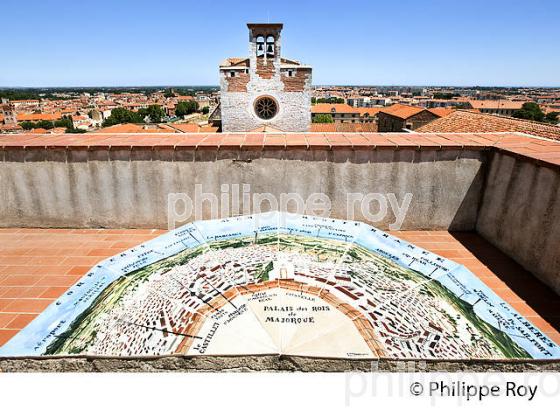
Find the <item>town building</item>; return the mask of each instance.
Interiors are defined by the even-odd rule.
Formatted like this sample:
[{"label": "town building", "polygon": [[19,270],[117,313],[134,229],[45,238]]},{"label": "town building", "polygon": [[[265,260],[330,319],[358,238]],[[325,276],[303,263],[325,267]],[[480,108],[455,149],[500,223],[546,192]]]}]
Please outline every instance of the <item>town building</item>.
[{"label": "town building", "polygon": [[0,105],[0,111],[2,115],[2,121],[4,125],[16,125],[17,123],[17,118],[14,106],[8,100],[2,99],[2,103]]},{"label": "town building", "polygon": [[320,103],[312,106],[311,111],[312,119],[314,119],[319,115],[330,115],[334,122],[347,123],[354,123],[359,122],[360,112],[357,108],[351,107],[350,105],[342,103],[328,104],[330,103]]},{"label": "town building", "polygon": [[482,113],[502,115],[505,116],[512,116],[514,113],[522,108],[524,101],[497,100],[469,100],[468,105],[473,109],[477,110]]},{"label": "town building", "polygon": [[375,96],[364,96],[358,95],[360,96],[351,96],[346,99],[347,104],[351,106],[356,108],[365,107],[386,106],[391,104],[391,99],[387,97]]},{"label": "town building", "polygon": [[368,133],[377,132],[377,123],[375,122],[345,123],[347,122],[335,122],[333,123],[312,123],[311,125],[310,132],[329,133]]},{"label": "town building", "polygon": [[318,115],[327,115],[331,117],[336,124],[351,124],[376,123],[378,112],[383,108],[379,107],[368,107],[370,108],[363,107],[355,108],[343,103],[320,103],[312,106],[311,111],[312,119],[314,123]]},{"label": "town building", "polygon": [[448,133],[477,132],[485,133],[494,132],[517,132],[556,140],[560,140],[560,127],[554,125],[521,119],[503,117],[464,110],[456,110],[448,115],[433,121],[417,129],[416,132],[423,133]]},{"label": "town building", "polygon": [[249,34],[249,58],[228,58],[220,66],[220,113],[223,132],[247,132],[262,128],[267,128],[285,131],[309,131],[311,116],[310,112],[312,88],[311,83],[312,68],[294,60],[281,58],[281,38],[282,24],[248,24]]},{"label": "town building", "polygon": [[382,110],[377,114],[378,118],[378,132],[401,132],[404,130],[414,130],[440,117],[439,115],[429,110],[418,107],[399,104],[395,104]]},{"label": "town building", "polygon": [[25,110],[35,110],[40,108],[40,101],[38,100],[33,99],[29,99],[27,100],[12,100],[11,102],[13,106],[16,111]]}]

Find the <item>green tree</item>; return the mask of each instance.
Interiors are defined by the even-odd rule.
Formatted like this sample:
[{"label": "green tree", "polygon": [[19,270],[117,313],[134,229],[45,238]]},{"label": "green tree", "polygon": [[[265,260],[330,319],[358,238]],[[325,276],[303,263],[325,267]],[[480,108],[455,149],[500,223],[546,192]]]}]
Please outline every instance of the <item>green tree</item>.
[{"label": "green tree", "polygon": [[167,98],[171,98],[175,96],[175,95],[172,89],[167,89],[164,94],[164,97]]},{"label": "green tree", "polygon": [[318,102],[317,101],[316,97],[312,97],[311,100],[311,104],[314,105]]},{"label": "green tree", "polygon": [[39,128],[50,129],[54,128],[54,125],[52,121],[45,120],[41,120],[35,123],[35,128]]},{"label": "green tree", "polygon": [[34,123],[30,121],[24,121],[19,124],[24,130],[30,130],[34,128]]},{"label": "green tree", "polygon": [[513,113],[513,117],[523,119],[543,122],[545,118],[544,112],[540,109],[539,105],[533,102],[529,102],[523,104],[521,109]]},{"label": "green tree", "polygon": [[208,106],[204,106],[201,111],[202,111],[202,113],[206,115],[207,114],[209,113],[209,108]]},{"label": "green tree", "polygon": [[433,96],[434,99],[447,99],[447,100],[451,99],[455,97],[459,97],[460,95],[461,94],[453,93],[434,93]]},{"label": "green tree", "polygon": [[161,106],[157,105],[151,105],[147,107],[149,108],[139,110],[138,113],[142,118],[148,117],[150,122],[155,123],[160,123],[165,115],[165,112]]},{"label": "green tree", "polygon": [[54,123],[55,127],[64,127],[67,129],[72,129],[74,128],[72,118],[69,116],[63,116],[60,120],[56,120]]},{"label": "green tree", "polygon": [[554,124],[558,124],[560,121],[559,117],[560,113],[560,112],[549,112],[545,117],[545,121]]},{"label": "green tree", "polygon": [[179,102],[176,106],[175,112],[176,116],[182,117],[182,116],[191,114],[197,111],[198,107],[198,103],[195,101],[181,101],[183,102]]},{"label": "green tree", "polygon": [[[331,104],[338,103],[345,103],[344,98],[336,97],[332,97],[328,98],[319,98],[314,101],[317,103],[327,103]],[[312,102],[313,104],[313,100],[312,98]]]},{"label": "green tree", "polygon": [[313,123],[334,123],[334,121],[331,114],[316,114],[313,118]]},{"label": "green tree", "polygon": [[103,127],[111,126],[113,125],[125,123],[143,123],[143,117],[139,113],[135,112],[119,107],[112,110],[111,114],[103,123]]}]

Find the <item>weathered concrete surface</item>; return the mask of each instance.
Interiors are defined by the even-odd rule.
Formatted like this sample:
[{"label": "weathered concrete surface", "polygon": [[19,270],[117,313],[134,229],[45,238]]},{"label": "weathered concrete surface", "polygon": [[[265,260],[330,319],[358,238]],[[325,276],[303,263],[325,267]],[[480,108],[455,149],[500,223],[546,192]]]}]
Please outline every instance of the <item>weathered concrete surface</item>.
[{"label": "weathered concrete surface", "polygon": [[[315,193],[326,194],[331,202],[331,217],[367,221],[359,200],[349,206],[348,193],[393,195],[401,206],[407,192],[413,196],[401,229],[412,230],[474,230],[484,179],[483,165],[486,151],[451,149],[447,150],[381,149],[376,150],[326,149],[203,150],[153,149],[149,147],[130,150],[108,149],[89,150],[84,149],[13,149],[4,151],[0,171],[2,198],[0,205],[0,227],[86,227],[167,228],[168,193],[186,193],[195,206],[201,195],[195,195],[197,183],[202,194],[212,193],[220,198],[222,184],[231,192],[233,185],[249,184],[251,194],[269,193],[280,202],[282,195],[294,193],[306,201]],[[397,220],[387,200],[388,211],[385,217],[373,224],[385,230]],[[204,201],[200,218],[194,214],[189,220],[219,217],[210,213],[209,201]],[[375,198],[365,209],[375,215],[381,207]],[[288,211],[298,211],[294,201],[288,203]],[[262,211],[269,210],[268,201],[263,201]],[[251,203],[250,213],[260,211]],[[223,216],[242,212],[230,211]]]},{"label": "weathered concrete surface", "polygon": [[392,360],[382,359],[378,361],[363,360],[323,359],[266,355],[268,356],[218,357],[171,357],[126,359],[116,358],[82,358],[0,359],[0,372],[257,372],[271,371],[276,372],[414,372],[455,372],[466,371],[470,372],[493,371],[504,372],[551,371],[560,372],[560,361],[445,361],[439,360],[433,361]]},{"label": "weathered concrete surface", "polygon": [[509,155],[496,152],[492,156],[489,172],[476,226],[478,233],[560,294],[560,172],[556,168],[544,167]]}]

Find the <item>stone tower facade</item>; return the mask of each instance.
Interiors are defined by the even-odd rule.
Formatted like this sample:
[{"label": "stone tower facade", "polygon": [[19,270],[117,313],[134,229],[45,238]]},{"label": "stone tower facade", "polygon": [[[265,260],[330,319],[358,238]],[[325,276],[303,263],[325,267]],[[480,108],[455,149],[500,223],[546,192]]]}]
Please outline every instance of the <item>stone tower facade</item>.
[{"label": "stone tower facade", "polygon": [[2,113],[4,120],[3,118],[3,123],[6,125],[16,125],[17,123],[15,107],[8,100],[4,99],[2,99],[0,106],[0,112]]},{"label": "stone tower facade", "polygon": [[312,68],[296,61],[281,58],[281,36],[282,24],[248,24],[249,34],[249,58],[229,58],[220,65],[220,104],[222,127],[223,132],[277,131],[292,132],[303,132],[309,130],[311,121],[311,97],[312,91],[311,80]]}]

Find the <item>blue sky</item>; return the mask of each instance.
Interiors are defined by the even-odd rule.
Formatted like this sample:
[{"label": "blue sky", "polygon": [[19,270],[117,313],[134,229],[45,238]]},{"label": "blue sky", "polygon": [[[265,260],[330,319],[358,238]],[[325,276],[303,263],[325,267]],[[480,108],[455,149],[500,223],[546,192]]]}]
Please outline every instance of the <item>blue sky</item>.
[{"label": "blue sky", "polygon": [[300,1],[144,0],[35,0],[27,1],[1,0],[1,27],[3,40],[0,52],[0,86],[214,85],[218,83],[217,66],[223,58],[248,54],[246,22],[284,22],[283,55],[313,65],[315,84],[436,85],[467,85],[560,86],[560,0],[468,0],[404,0],[364,1],[342,0]]}]

